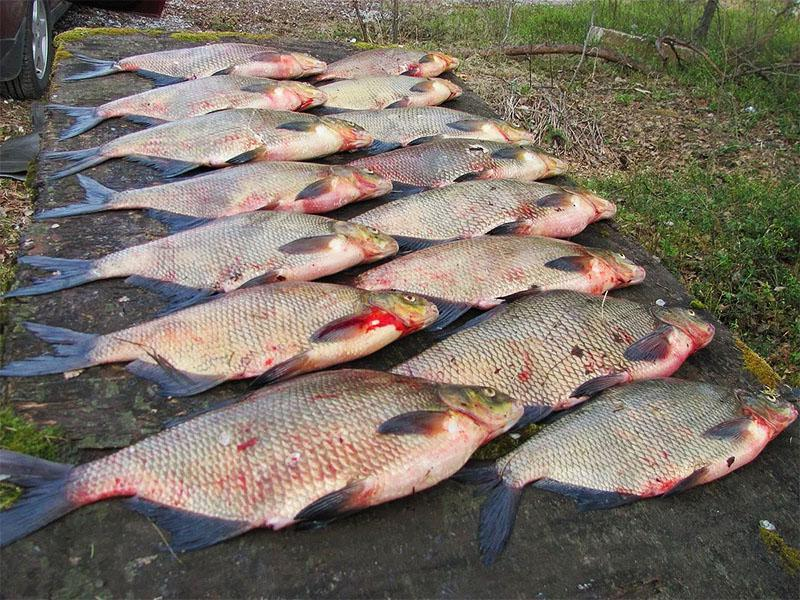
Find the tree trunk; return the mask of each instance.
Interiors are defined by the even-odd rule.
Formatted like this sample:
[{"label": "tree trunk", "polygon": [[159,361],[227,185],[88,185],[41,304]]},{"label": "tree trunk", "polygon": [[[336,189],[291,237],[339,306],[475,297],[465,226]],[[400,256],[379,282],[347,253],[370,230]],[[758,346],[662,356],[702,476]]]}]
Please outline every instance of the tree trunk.
[{"label": "tree trunk", "polygon": [[719,0],[707,0],[703,13],[697,26],[694,31],[693,36],[698,41],[703,42],[706,40],[711,23],[714,15],[718,9],[719,4]]}]

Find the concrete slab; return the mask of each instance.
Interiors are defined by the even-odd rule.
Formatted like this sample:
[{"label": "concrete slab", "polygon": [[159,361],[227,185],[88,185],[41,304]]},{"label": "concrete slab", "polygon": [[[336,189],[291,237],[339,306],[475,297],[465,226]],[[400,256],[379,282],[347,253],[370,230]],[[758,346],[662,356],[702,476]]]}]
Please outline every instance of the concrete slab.
[{"label": "concrete slab", "polygon": [[[316,531],[255,532],[212,548],[177,558],[158,550],[163,538],[153,524],[112,501],[87,507],[0,552],[3,597],[599,597],[664,595],[668,597],[797,597],[799,583],[759,539],[758,521],[769,519],[792,546],[800,541],[797,423],[772,444],[755,463],[722,480],[675,497],[639,503],[616,510],[581,514],[566,499],[533,490],[524,497],[513,539],[503,559],[490,570],[480,565],[475,537],[480,499],[451,481],[427,492],[372,509]],[[91,368],[72,380],[57,376],[3,381],[1,391],[15,409],[40,423],[58,423],[78,450],[77,460],[85,460],[155,433],[169,418],[241,394],[246,384],[229,384],[196,398],[164,400],[156,395],[152,385],[128,375],[121,366]],[[159,297],[116,280],[100,282],[38,298],[8,302],[4,362],[43,352],[47,348],[22,330],[20,322],[28,320],[93,332],[109,332],[149,318],[164,303]],[[23,235],[24,251],[73,258],[94,257],[165,234],[163,227],[140,212],[119,211],[32,224]],[[613,295],[650,304],[657,299],[687,304],[690,299],[675,278],[633,240],[622,237],[612,222],[593,225],[575,240],[620,251],[648,268],[646,283]],[[715,342],[687,362],[677,375],[685,378],[748,387],[756,386],[729,331],[719,323]],[[62,78],[78,68],[76,60],[66,57],[57,65],[49,101],[88,106],[150,88],[148,80],[125,74],[80,82],[62,82]],[[92,35],[64,44],[65,50],[109,58],[193,44],[166,34]],[[109,121],[81,136],[61,143],[55,139],[64,122],[55,116],[42,131],[43,149],[74,149],[92,146],[141,127],[121,120]],[[115,188],[139,187],[159,180],[155,171],[126,161],[111,161],[89,171],[101,182]],[[36,210],[72,202],[83,195],[74,177],[48,184],[43,178],[54,166],[38,163]],[[359,362],[360,367],[387,368],[431,342],[421,333]],[[337,43],[278,40],[267,42],[334,60],[353,50]],[[470,92],[448,106],[488,116],[492,110]],[[339,212],[346,216],[370,207],[362,204]],[[34,272],[21,268],[19,281],[28,283]]]}]

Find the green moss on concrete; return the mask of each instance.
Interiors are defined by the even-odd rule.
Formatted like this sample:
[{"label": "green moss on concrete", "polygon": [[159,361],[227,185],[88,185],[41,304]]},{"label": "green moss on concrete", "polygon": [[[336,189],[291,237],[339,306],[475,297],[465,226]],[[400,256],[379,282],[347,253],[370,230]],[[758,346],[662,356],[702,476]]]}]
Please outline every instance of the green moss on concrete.
[{"label": "green moss on concrete", "polygon": [[758,381],[763,385],[771,388],[775,388],[781,383],[781,378],[764,359],[737,337],[735,340],[735,344],[742,354],[743,365],[746,370],[755,376]]},{"label": "green moss on concrete", "polygon": [[495,460],[507,454],[518,447],[534,435],[544,428],[544,425],[534,423],[513,434],[506,434],[499,437],[477,451],[472,457],[477,460]]},{"label": "green moss on concrete", "polygon": [[275,37],[273,34],[259,34],[230,31],[201,31],[199,32],[177,32],[169,34],[171,38],[179,41],[194,42],[219,42],[226,38],[236,38],[257,41],[269,40]]},{"label": "green moss on concrete", "polygon": [[690,307],[695,309],[706,310],[706,307],[704,303],[697,299],[693,299],[690,303]]},{"label": "green moss on concrete", "polygon": [[792,575],[797,576],[800,572],[800,550],[791,546],[775,531],[760,526],[759,533],[762,542],[768,550],[776,554],[779,558],[783,567]]},{"label": "green moss on concrete", "polygon": [[62,60],[72,57],[73,55],[72,53],[64,49],[59,45],[56,50],[53,61],[52,66],[53,70]]},{"label": "green moss on concrete", "polygon": [[91,37],[98,36],[146,35],[149,36],[157,36],[166,33],[164,29],[128,28],[112,28],[108,27],[98,28],[77,27],[57,35],[54,39],[55,44],[59,45],[63,43],[78,41]]},{"label": "green moss on concrete", "polygon": [[394,48],[399,47],[398,45],[388,44],[376,44],[368,42],[354,42],[352,45],[353,48],[360,50],[384,49],[389,48]]}]

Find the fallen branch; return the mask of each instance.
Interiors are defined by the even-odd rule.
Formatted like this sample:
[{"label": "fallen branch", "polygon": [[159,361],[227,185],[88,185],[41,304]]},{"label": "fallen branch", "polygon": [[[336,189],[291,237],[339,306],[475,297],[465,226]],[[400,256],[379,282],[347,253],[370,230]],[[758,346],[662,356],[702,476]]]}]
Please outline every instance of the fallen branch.
[{"label": "fallen branch", "polygon": [[512,57],[518,56],[560,54],[590,56],[596,57],[619,64],[636,71],[647,72],[648,68],[638,62],[615,51],[606,48],[596,47],[584,49],[583,45],[563,44],[535,44],[531,45],[516,46],[504,48],[498,48],[481,51],[476,53],[481,56],[489,56],[501,54]]}]

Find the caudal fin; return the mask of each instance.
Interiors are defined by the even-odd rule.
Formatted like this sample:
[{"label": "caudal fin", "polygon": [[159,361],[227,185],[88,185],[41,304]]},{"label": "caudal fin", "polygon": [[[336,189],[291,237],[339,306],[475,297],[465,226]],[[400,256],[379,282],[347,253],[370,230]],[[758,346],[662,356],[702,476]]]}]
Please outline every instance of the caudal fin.
[{"label": "caudal fin", "polygon": [[66,491],[67,478],[72,467],[5,450],[0,450],[0,480],[10,482],[27,488],[22,496],[10,509],[0,512],[0,546],[6,546],[74,510],[77,506],[67,498]]},{"label": "caudal fin", "polygon": [[63,178],[107,161],[109,157],[103,155],[101,146],[86,149],[69,151],[59,151],[47,152],[43,154],[43,158],[47,160],[64,160],[73,161],[74,164],[53,174],[49,178],[54,180]]},{"label": "caudal fin", "polygon": [[71,106],[56,104],[48,104],[48,109],[62,112],[75,119],[71,125],[62,131],[59,137],[60,140],[68,139],[87,131],[103,121],[106,117],[98,116],[96,107],[89,107]]},{"label": "caudal fin", "polygon": [[77,178],[86,193],[82,202],[72,204],[43,211],[37,214],[35,218],[38,220],[101,212],[113,208],[108,206],[116,191],[101,184],[95,180],[87,176],[78,174]]},{"label": "caudal fin", "polygon": [[99,59],[85,55],[79,54],[73,54],[73,56],[82,62],[92,66],[87,70],[70,75],[64,78],[64,81],[72,81],[81,80],[104,76],[122,71],[122,69],[115,61]]},{"label": "caudal fin", "polygon": [[60,373],[92,366],[97,363],[88,356],[95,346],[98,336],[91,334],[76,332],[68,329],[28,322],[23,325],[35,336],[53,345],[53,354],[47,354],[12,362],[0,368],[0,376],[30,376]]},{"label": "caudal fin", "polygon": [[512,533],[523,489],[511,486],[500,479],[496,486],[490,491],[480,510],[479,534],[478,538],[482,561],[487,566],[492,565],[504,550]]},{"label": "caudal fin", "polygon": [[18,258],[19,262],[39,269],[52,271],[56,273],[52,277],[37,280],[31,285],[13,290],[5,294],[2,298],[40,295],[81,285],[101,278],[95,270],[93,261],[29,255]]}]

